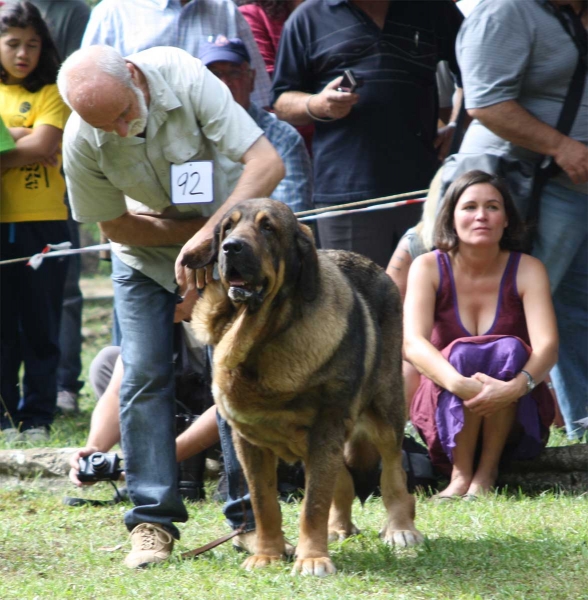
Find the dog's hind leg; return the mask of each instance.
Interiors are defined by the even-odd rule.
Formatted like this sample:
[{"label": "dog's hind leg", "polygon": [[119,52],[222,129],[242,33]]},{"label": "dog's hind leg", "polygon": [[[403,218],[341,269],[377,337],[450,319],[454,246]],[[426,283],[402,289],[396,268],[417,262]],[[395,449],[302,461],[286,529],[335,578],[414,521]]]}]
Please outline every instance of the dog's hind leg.
[{"label": "dog's hind leg", "polygon": [[352,477],[346,466],[343,465],[339,471],[336,482],[333,498],[329,512],[328,531],[328,541],[341,541],[351,536],[359,533],[359,529],[352,523],[352,505],[354,497],[354,485]]},{"label": "dog's hind leg", "polygon": [[398,439],[393,427],[382,418],[375,417],[371,421],[373,435],[372,440],[376,445],[381,455],[382,467],[380,482],[381,494],[387,513],[387,520],[379,535],[387,544],[401,547],[415,545],[423,541],[423,536],[416,528],[414,524],[415,512],[415,498],[407,492],[406,481],[406,474],[402,467],[401,443]]},{"label": "dog's hind leg", "polygon": [[243,562],[241,566],[248,570],[265,566],[277,561],[285,555],[286,549],[285,541],[281,526],[281,514],[277,497],[277,459],[274,453],[270,450],[253,445],[233,431],[233,437],[237,454],[243,468],[248,483],[256,524],[256,535],[254,553]]}]

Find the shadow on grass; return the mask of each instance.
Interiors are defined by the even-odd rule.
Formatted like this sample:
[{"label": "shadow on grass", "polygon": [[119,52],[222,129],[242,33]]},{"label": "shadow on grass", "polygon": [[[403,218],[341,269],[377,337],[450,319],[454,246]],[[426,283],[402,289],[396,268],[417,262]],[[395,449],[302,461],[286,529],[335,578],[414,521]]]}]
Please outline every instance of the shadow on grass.
[{"label": "shadow on grass", "polygon": [[568,565],[576,558],[579,565],[584,564],[588,556],[588,546],[579,539],[577,544],[571,544],[547,532],[541,540],[531,540],[509,535],[503,539],[491,538],[470,540],[445,537],[427,540],[420,546],[407,549],[395,549],[384,545],[377,539],[366,538],[362,535],[347,540],[337,547],[331,546],[331,555],[341,573],[360,573],[371,574],[394,571],[396,577],[408,584],[414,584],[426,578],[432,584],[434,579],[445,582],[453,578],[469,581],[473,588],[484,584],[490,578],[500,577],[506,580],[519,581],[535,577],[540,571],[554,575],[560,569],[563,575]]}]

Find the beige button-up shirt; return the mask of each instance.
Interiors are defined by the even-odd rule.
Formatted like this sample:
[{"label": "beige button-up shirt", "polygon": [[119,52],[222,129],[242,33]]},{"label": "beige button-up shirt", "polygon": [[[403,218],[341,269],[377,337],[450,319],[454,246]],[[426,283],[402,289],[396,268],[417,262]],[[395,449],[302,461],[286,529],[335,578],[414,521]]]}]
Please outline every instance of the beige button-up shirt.
[{"label": "beige button-up shirt", "polygon": [[[65,128],[63,146],[64,166],[73,216],[79,223],[111,221],[128,211],[181,219],[212,215],[231,193],[242,166],[239,162],[243,155],[263,133],[246,112],[234,101],[228,88],[209,72],[198,59],[177,48],[156,47],[126,58],[142,71],[149,85],[150,105],[145,138],[135,137],[122,137],[93,128],[73,112]],[[200,160],[212,160],[214,164],[214,201],[210,203],[171,205],[171,165]],[[182,245],[167,247],[138,247],[112,243],[112,249],[125,264],[142,272],[170,291],[175,290],[174,263]],[[220,155],[228,157],[235,163],[219,162]]]}]

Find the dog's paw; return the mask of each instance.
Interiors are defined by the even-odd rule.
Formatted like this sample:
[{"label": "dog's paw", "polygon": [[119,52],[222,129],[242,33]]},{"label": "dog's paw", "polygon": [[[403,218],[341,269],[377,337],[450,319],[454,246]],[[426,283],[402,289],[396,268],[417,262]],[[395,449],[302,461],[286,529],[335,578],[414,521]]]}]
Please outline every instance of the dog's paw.
[{"label": "dog's paw", "polygon": [[416,529],[404,530],[384,530],[380,532],[380,536],[387,545],[400,547],[407,547],[417,545],[424,541],[423,535]]},{"label": "dog's paw", "polygon": [[336,573],[336,568],[329,557],[316,557],[318,558],[297,559],[292,570],[293,575],[299,574],[306,575],[311,575],[319,577],[324,577]]},{"label": "dog's paw", "polygon": [[352,522],[349,527],[341,528],[329,528],[328,537],[328,542],[342,541],[354,535],[359,535],[360,531]]},{"label": "dog's paw", "polygon": [[248,557],[241,565],[241,567],[249,571],[259,568],[263,568],[268,566],[273,563],[280,561],[281,557],[278,555],[268,555],[256,554]]},{"label": "dog's paw", "polygon": [[[251,531],[236,536],[233,541],[233,548],[240,552],[244,552],[254,555],[256,552],[257,538],[256,531]],[[295,553],[296,547],[289,542],[288,540],[284,539],[284,547],[282,555],[287,558],[291,558]]]}]

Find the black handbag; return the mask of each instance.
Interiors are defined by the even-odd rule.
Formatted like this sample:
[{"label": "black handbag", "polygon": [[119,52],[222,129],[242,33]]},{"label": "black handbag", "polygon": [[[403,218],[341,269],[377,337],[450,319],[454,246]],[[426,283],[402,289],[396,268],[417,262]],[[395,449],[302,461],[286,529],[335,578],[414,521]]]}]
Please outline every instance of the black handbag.
[{"label": "black handbag", "polygon": [[[477,169],[500,176],[506,181],[518,211],[526,226],[526,238],[523,245],[525,251],[530,252],[532,248],[532,240],[539,220],[540,196],[542,188],[550,178],[558,174],[562,170],[550,156],[542,157],[534,161],[516,159],[509,156],[502,156],[490,153],[474,154],[457,153],[451,155],[443,162],[439,195],[442,199],[450,184],[459,176],[473,169]],[[578,15],[569,6],[557,7],[549,5],[556,16],[579,50],[579,57],[556,127],[558,131],[565,135],[569,134],[580,106],[586,78],[588,45],[587,34]],[[460,116],[465,115],[465,107],[462,102]],[[456,131],[457,138],[461,138],[461,131]],[[460,130],[463,118],[457,122]]]}]

